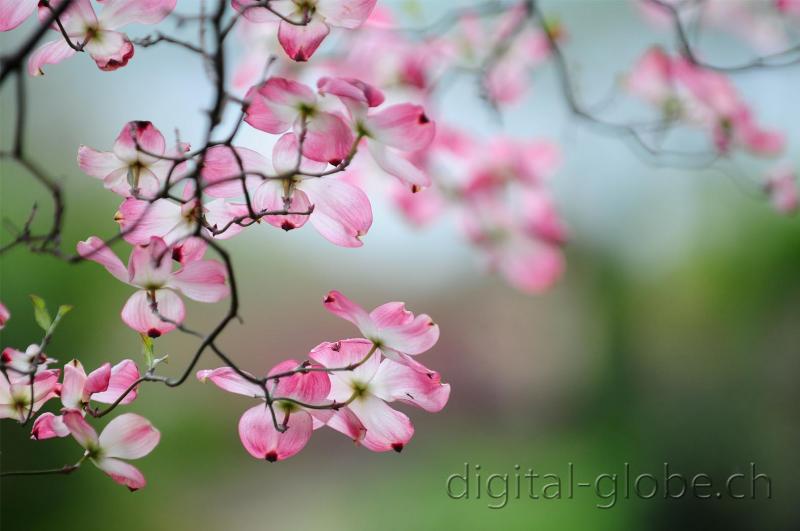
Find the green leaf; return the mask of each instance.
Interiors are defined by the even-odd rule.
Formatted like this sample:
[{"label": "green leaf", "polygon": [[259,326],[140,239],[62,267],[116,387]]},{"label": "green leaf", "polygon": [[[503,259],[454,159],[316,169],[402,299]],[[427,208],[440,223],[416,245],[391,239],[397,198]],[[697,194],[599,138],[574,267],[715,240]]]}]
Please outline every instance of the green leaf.
[{"label": "green leaf", "polygon": [[47,309],[45,301],[40,297],[36,295],[30,295],[34,308],[34,316],[37,323],[46,333],[49,330],[52,324],[52,319]]},{"label": "green leaf", "polygon": [[71,305],[62,305],[60,306],[59,306],[57,315],[56,319],[57,321],[59,320],[68,313],[75,307]]},{"label": "green leaf", "polygon": [[153,339],[146,334],[140,334],[142,341],[142,352],[145,358],[148,369],[153,368],[155,360],[154,349],[154,343]]}]

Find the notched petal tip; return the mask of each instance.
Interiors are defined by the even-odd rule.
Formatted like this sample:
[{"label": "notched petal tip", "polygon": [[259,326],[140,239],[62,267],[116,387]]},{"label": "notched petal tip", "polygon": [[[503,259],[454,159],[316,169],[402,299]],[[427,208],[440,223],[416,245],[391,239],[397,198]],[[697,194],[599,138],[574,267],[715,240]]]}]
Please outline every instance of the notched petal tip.
[{"label": "notched petal tip", "polygon": [[402,443],[392,443],[392,445],[391,446],[394,451],[398,453],[401,453],[404,447],[404,444]]},{"label": "notched petal tip", "polygon": [[274,451],[269,451],[265,456],[265,460],[271,463],[278,461],[278,456],[276,452]]}]

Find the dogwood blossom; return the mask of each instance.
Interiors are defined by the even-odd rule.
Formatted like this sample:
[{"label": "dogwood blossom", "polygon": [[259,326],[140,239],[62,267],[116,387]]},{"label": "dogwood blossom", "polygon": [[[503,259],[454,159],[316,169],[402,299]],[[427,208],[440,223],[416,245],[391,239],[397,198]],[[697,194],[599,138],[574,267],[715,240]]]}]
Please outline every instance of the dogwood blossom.
[{"label": "dogwood blossom", "polygon": [[47,401],[57,395],[59,389],[58,378],[60,372],[56,369],[43,369],[36,372],[31,383],[30,375],[20,374],[14,371],[5,371],[0,377],[0,419],[7,418],[15,419],[22,424],[30,415],[35,414]]},{"label": "dogwood blossom", "polygon": [[[90,0],[74,0],[61,16],[60,21],[67,36],[72,42],[72,47],[63,36],[42,46],[29,57],[28,71],[31,76],[44,75],[43,67],[48,64],[56,64],[74,55],[77,51],[73,46],[78,47],[87,52],[101,70],[115,70],[126,65],[134,54],[134,47],[127,35],[116,30],[131,23],[156,24],[169,14],[175,7],[177,0],[106,0],[99,15],[95,13]],[[39,10],[40,19],[49,21],[52,9],[40,3]],[[54,24],[52,29],[61,32],[59,28]],[[50,4],[58,4],[54,1]],[[27,2],[23,2],[27,8]]]},{"label": "dogwood blossom", "polygon": [[[438,373],[425,368],[418,370],[389,359],[381,360],[380,352],[375,351],[367,360],[352,371],[331,372],[329,400],[347,404],[343,411],[350,410],[366,430],[361,444],[373,451],[379,452],[391,450],[400,452],[413,436],[414,428],[409,418],[404,414],[391,408],[388,403],[398,401],[416,406],[431,412],[439,412],[449,399],[450,385],[441,383]],[[323,343],[314,348],[309,355],[311,359],[326,367],[344,367],[360,363],[373,349],[373,341],[362,339],[349,339],[331,343]],[[396,313],[397,307],[390,309],[385,305],[372,312],[387,316]],[[383,337],[388,337],[387,329],[383,329]]]},{"label": "dogwood blossom", "polygon": [[289,57],[300,62],[309,60],[321,43],[329,34],[331,26],[352,29],[359,27],[369,16],[375,6],[377,0],[273,0],[265,4],[256,0],[232,0],[233,7],[243,13],[246,18],[253,22],[278,24],[278,40]]},{"label": "dogwood blossom", "polygon": [[[106,363],[87,375],[80,361],[73,360],[64,366],[63,377],[60,394],[62,404],[64,408],[83,412],[85,407],[92,401],[108,404],[115,403],[126,390],[140,378],[140,373],[135,363],[129,359],[125,359],[112,367],[110,363]],[[65,437],[69,434],[69,430],[63,421],[63,416],[45,412],[37,417],[32,428],[31,435],[33,439],[41,440],[57,437]],[[133,402],[137,396],[137,391],[135,387],[118,402],[123,405]]]},{"label": "dogwood blossom", "polygon": [[160,441],[160,432],[145,418],[133,413],[123,414],[113,419],[102,431],[99,436],[92,426],[88,424],[80,412],[73,410],[64,410],[63,421],[72,436],[85,450],[84,456],[116,482],[127,487],[132,491],[142,488],[147,484],[143,474],[135,467],[125,461],[141,458],[150,453]]},{"label": "dogwood blossom", "polygon": [[77,245],[79,255],[102,265],[117,279],[139,289],[127,301],[121,312],[122,319],[131,329],[155,338],[175,329],[184,319],[185,307],[177,291],[198,302],[216,302],[228,296],[230,287],[226,284],[227,274],[224,265],[214,260],[198,259],[184,263],[178,270],[173,271],[171,250],[162,239],[154,237],[147,245],[133,246],[127,269],[115,254],[98,238],[93,236]]}]

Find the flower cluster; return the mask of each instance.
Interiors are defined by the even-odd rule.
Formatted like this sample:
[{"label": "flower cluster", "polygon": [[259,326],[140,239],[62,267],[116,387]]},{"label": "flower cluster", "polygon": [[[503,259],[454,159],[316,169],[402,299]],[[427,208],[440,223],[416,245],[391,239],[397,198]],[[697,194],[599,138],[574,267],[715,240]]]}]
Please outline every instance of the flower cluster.
[{"label": "flower cluster", "polygon": [[410,404],[431,412],[439,412],[449,400],[450,386],[441,382],[440,375],[413,359],[431,348],[439,338],[439,328],[426,314],[416,315],[406,310],[403,303],[393,302],[382,305],[368,312],[335,290],[325,297],[324,304],[329,311],[356,324],[363,337],[322,343],[310,350],[307,361],[286,360],[273,367],[262,383],[252,375],[227,367],[199,371],[196,376],[201,382],[210,381],[226,391],[258,399],[262,402],[247,410],[239,421],[239,435],[243,446],[253,457],[273,462],[293,456],[305,447],[315,429],[326,426],[343,434],[372,451],[401,451],[414,435],[414,429],[408,417],[390,406],[391,401]]},{"label": "flower cluster", "polygon": [[[4,348],[0,363],[0,418],[10,418],[24,425],[34,418],[31,434],[31,439],[40,440],[72,436],[85,451],[75,464],[60,470],[68,472],[76,469],[87,459],[118,483],[134,490],[144,487],[146,482],[141,472],[126,461],[143,457],[151,452],[159,442],[160,434],[147,419],[132,413],[121,414],[108,423],[99,436],[85,418],[87,414],[101,416],[91,403],[122,405],[130,404],[137,398],[137,387],[141,380],[138,367],[132,360],[126,359],[113,366],[109,363],[105,363],[87,375],[80,361],[75,359],[64,365],[63,371],[47,367],[57,362],[42,352],[59,319],[66,311],[62,309],[55,321],[51,322],[46,310],[39,306],[36,320],[47,328],[45,338],[41,344],[32,344],[24,352],[10,347]],[[60,414],[45,412],[35,416],[49,400],[60,397],[61,405]]]}]

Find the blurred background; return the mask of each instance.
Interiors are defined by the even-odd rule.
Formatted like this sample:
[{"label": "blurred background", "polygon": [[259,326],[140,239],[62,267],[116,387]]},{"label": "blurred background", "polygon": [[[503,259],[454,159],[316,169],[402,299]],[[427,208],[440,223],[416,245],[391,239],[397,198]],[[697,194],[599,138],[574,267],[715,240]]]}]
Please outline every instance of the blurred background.
[{"label": "blurred background", "polygon": [[[642,162],[619,140],[587,130],[567,113],[550,67],[538,72],[529,98],[499,119],[482,104],[470,80],[454,85],[436,115],[489,136],[504,131],[515,137],[549,137],[563,144],[565,162],[555,181],[558,201],[572,233],[565,279],[544,296],[526,296],[487,273],[449,219],[421,232],[408,227],[381,192],[379,178],[369,190],[376,220],[361,249],[336,248],[309,228],[288,233],[260,226],[224,244],[235,255],[244,324],[233,323],[219,341],[243,366],[258,374],[286,357],[301,358],[319,342],[352,336],[354,328],[324,311],[320,300],[329,289],[338,289],[369,308],[390,300],[405,300],[412,311],[429,313],[441,326],[441,341],[421,359],[453,386],[449,405],[437,415],[405,407],[418,431],[402,454],[374,454],[327,430],[317,431],[305,451],[276,465],[251,459],[238,441],[237,420],[252,401],[191,380],[177,390],[148,384],[129,410],[147,416],[162,432],[162,442],[151,455],[135,463],[148,478],[148,487],[132,495],[88,464],[70,476],[6,478],[0,482],[0,525],[4,530],[73,529],[433,529],[798,529],[800,517],[794,489],[800,487],[800,421],[797,416],[800,331],[800,227],[796,219],[779,216],[750,185],[765,167],[750,160],[731,160],[712,170],[659,169]],[[65,248],[93,234],[109,237],[119,199],[78,169],[74,158],[81,143],[106,151],[127,120],[152,120],[170,140],[176,127],[185,141],[200,141],[210,93],[200,63],[174,47],[139,48],[129,66],[112,74],[100,72],[87,57],[74,58],[29,81],[30,121],[27,139],[39,163],[64,182],[67,202]],[[93,263],[70,265],[18,249],[0,257],[0,298],[13,313],[0,345],[21,348],[40,340],[28,295],[36,293],[52,304],[74,304],[47,352],[64,363],[77,356],[88,369],[129,357],[141,362],[139,337],[121,323],[118,312],[131,291]],[[592,481],[598,473],[621,474],[626,461],[635,473],[663,474],[663,462],[687,478],[703,472],[720,481],[755,464],[773,483],[771,500],[692,499],[619,500],[612,509],[599,509],[591,489],[576,490],[574,499],[510,499],[502,510],[488,497],[453,500],[446,493],[447,476],[463,472],[466,462],[488,474],[514,474],[516,466],[566,478],[568,463],[574,463],[576,481]],[[627,1],[543,2],[545,12],[560,19],[570,34],[565,47],[587,100],[599,100],[651,42],[671,45],[670,34],[653,32]],[[788,133],[790,154],[796,153],[800,112],[797,69],[744,74],[735,81],[764,124]],[[50,468],[75,461],[81,452],[72,439],[29,442],[29,431],[7,421],[0,423],[1,469]],[[20,225],[37,201],[47,220],[48,197],[14,164],[0,160],[0,214]],[[170,354],[164,373],[179,373],[194,348],[194,340],[172,333],[157,342],[160,354]],[[188,303],[188,325],[206,329],[222,316],[226,306]],[[421,23],[462,2],[418,2],[410,19]],[[15,108],[8,86],[1,92],[3,147],[8,144]],[[16,32],[0,35],[0,47],[6,53],[33,27],[31,21]],[[258,147],[258,134],[246,130],[241,144]],[[721,55],[738,53],[721,40],[716,50]],[[194,2],[181,0],[178,11],[195,10]],[[209,354],[198,368],[219,366]],[[147,34],[148,28],[134,27],[131,35]],[[407,11],[408,2],[386,2]]]}]

